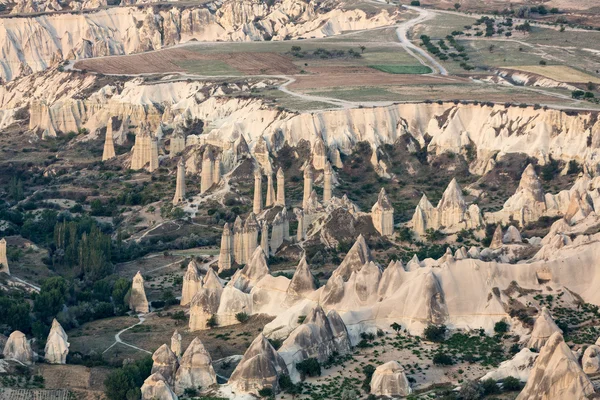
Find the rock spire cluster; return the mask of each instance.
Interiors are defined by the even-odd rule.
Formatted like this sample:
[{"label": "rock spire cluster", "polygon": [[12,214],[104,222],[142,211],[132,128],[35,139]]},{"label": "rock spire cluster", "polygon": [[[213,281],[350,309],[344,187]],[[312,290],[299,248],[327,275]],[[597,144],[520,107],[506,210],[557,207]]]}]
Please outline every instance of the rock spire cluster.
[{"label": "rock spire cluster", "polygon": [[131,164],[131,169],[138,170],[146,167],[149,172],[152,172],[158,169],[159,164],[158,155],[158,139],[146,131],[136,134]]}]

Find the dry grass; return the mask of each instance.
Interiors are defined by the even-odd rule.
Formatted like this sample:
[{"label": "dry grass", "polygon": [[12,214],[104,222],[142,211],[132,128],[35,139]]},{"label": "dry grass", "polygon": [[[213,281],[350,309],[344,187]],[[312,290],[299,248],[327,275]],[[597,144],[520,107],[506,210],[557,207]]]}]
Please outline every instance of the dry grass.
[{"label": "dry grass", "polygon": [[518,66],[508,67],[508,68],[521,71],[528,72],[544,76],[551,79],[561,82],[576,83],[588,83],[586,82],[600,83],[600,78],[587,74],[569,66],[559,65],[550,65],[546,66],[536,65],[529,65],[525,66]]}]

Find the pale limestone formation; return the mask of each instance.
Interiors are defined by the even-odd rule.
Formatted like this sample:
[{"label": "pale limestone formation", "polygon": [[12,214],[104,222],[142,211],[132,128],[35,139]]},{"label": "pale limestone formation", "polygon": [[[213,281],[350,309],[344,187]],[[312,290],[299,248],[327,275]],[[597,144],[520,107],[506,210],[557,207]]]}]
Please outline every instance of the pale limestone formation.
[{"label": "pale limestone formation", "polygon": [[166,344],[162,344],[152,355],[153,363],[151,373],[155,373],[158,372],[164,377],[166,382],[170,385],[174,385],[175,375],[179,365],[177,357]]},{"label": "pale limestone formation", "polygon": [[139,313],[149,313],[149,305],[146,296],[144,286],[144,280],[139,270],[134,277],[131,289],[129,303],[129,308],[133,311]]},{"label": "pale limestone formation", "polygon": [[503,242],[507,244],[518,244],[522,243],[522,239],[521,235],[519,231],[515,226],[511,225],[507,228],[507,230],[503,237]]},{"label": "pale limestone formation", "polygon": [[204,330],[209,328],[206,323],[211,317],[217,313],[223,289],[221,282],[212,268],[210,268],[204,278],[203,286],[193,298],[190,307],[190,312],[189,327],[190,331]]},{"label": "pale limestone formation", "polygon": [[463,229],[477,229],[482,227],[484,223],[479,207],[474,204],[467,206],[462,194],[462,190],[454,178],[445,190],[441,199],[436,207],[433,207],[424,194],[416,208],[410,224],[415,232],[419,235],[424,235],[428,229],[441,230],[446,233],[456,233]]},{"label": "pale limestone formation", "polygon": [[12,332],[7,340],[3,350],[3,354],[5,359],[12,359],[28,365],[33,363],[33,352],[30,343],[27,339],[25,335],[21,332],[17,330]]},{"label": "pale limestone formation", "polygon": [[285,177],[282,168],[279,168],[277,172],[277,201],[276,203],[277,205],[285,207],[286,204],[285,199]]},{"label": "pale limestone formation", "polygon": [[330,150],[330,157],[331,163],[334,167],[339,168],[343,168],[343,164],[341,158],[340,152],[338,148],[336,147],[331,149]]},{"label": "pale limestone formation", "polygon": [[502,362],[497,369],[489,372],[480,379],[482,381],[489,379],[502,380],[508,377],[513,377],[518,379],[523,382],[526,382],[530,374],[534,364],[539,354],[531,351],[529,348],[523,348],[520,352],[515,355],[512,359]]},{"label": "pale limestone formation", "polygon": [[258,237],[259,225],[254,213],[250,213],[248,217],[245,222],[243,230],[243,243],[244,263],[251,259],[254,252],[258,245]]},{"label": "pale limestone formation", "polygon": [[295,209],[294,211],[298,222],[297,233],[296,238],[298,242],[302,241],[306,239],[306,227],[304,221],[304,214],[303,210],[299,209]]},{"label": "pale limestone formation", "polygon": [[187,270],[183,278],[183,282],[182,293],[180,304],[184,306],[188,305],[196,294],[203,286],[202,280],[200,276],[196,262],[193,259],[188,265]]},{"label": "pale limestone formation", "polygon": [[312,164],[315,170],[321,170],[325,168],[325,164],[327,160],[327,149],[323,140],[321,137],[317,137],[313,145],[312,152]]},{"label": "pale limestone formation", "polygon": [[502,227],[501,225],[497,225],[497,226],[492,237],[492,239],[490,245],[490,249],[498,249],[502,247],[503,243],[503,234]]},{"label": "pale limestone formation", "polygon": [[245,313],[248,315],[252,314],[253,306],[251,295],[231,285],[227,285],[224,289],[221,297],[219,307],[216,314],[217,322],[219,326],[228,326],[240,323],[236,316],[240,313]]},{"label": "pale limestone formation", "polygon": [[45,348],[45,358],[48,363],[53,364],[65,364],[69,349],[69,345],[68,338],[64,330],[58,321],[55,318],[52,323],[51,329],[47,338]]},{"label": "pale limestone formation", "polygon": [[260,167],[264,168],[265,170],[269,170],[270,165],[269,156],[269,150],[266,141],[262,135],[257,140],[256,144],[253,150],[254,157],[260,165]]},{"label": "pale limestone formation", "polygon": [[290,239],[289,218],[287,210],[285,206],[284,206],[281,211],[281,215],[283,223],[283,240],[285,241],[289,241]]},{"label": "pale limestone formation", "polygon": [[259,168],[254,173],[254,191],[253,206],[253,210],[254,214],[259,215],[262,210],[262,175]]},{"label": "pale limestone formation", "polygon": [[207,146],[203,154],[201,176],[201,187],[200,191],[202,195],[213,186],[214,171],[214,158],[210,146]]},{"label": "pale limestone formation", "polygon": [[265,207],[271,207],[275,205],[275,193],[273,185],[272,173],[268,171],[267,178],[267,190],[265,203]]},{"label": "pale limestone formation", "polygon": [[296,364],[310,358],[314,358],[321,362],[327,361],[329,357],[335,354],[343,355],[349,352],[351,348],[348,332],[344,323],[338,313],[334,310],[330,311],[328,316],[320,305],[316,305],[307,315],[302,324],[295,329],[282,344],[278,351],[285,362],[291,378],[296,381],[301,379],[301,375],[296,369]]},{"label": "pale limestone formation", "polygon": [[178,398],[172,390],[166,380],[160,372],[155,372],[148,377],[141,388],[141,392],[142,400],[178,400]]},{"label": "pale limestone formation", "polygon": [[328,202],[332,197],[332,179],[333,171],[330,164],[327,160],[324,167],[323,178],[323,201]]},{"label": "pale limestone formation", "polygon": [[600,370],[600,346],[596,345],[590,345],[585,351],[583,355],[582,361],[582,365],[583,371],[587,374],[597,374]]},{"label": "pale limestone formation", "polygon": [[221,177],[222,159],[220,152],[215,158],[214,164],[213,167],[213,184],[219,184],[221,180]]},{"label": "pale limestone formation", "polygon": [[234,223],[233,232],[233,241],[234,259],[237,264],[241,265],[245,264],[244,243],[244,238],[243,231],[244,225],[242,219],[238,215]]},{"label": "pale limestone formation", "polygon": [[279,386],[278,381],[280,376],[288,373],[286,365],[282,358],[261,332],[254,340],[233,372],[228,382],[232,387],[236,393],[255,393],[264,388],[270,388],[277,393]]},{"label": "pale limestone formation", "polygon": [[150,163],[151,153],[151,135],[147,132],[143,130],[143,131],[137,134],[135,138],[135,142],[133,147],[133,151],[131,163],[131,169],[136,170],[142,169],[145,166]]},{"label": "pale limestone formation", "polygon": [[216,374],[212,365],[212,360],[210,355],[199,338],[195,337],[192,341],[181,358],[180,365],[175,378],[175,392],[178,394],[183,394],[185,389],[189,389],[201,387],[204,389],[210,388],[217,384]]},{"label": "pale limestone formation", "polygon": [[372,377],[370,385],[372,394],[376,396],[397,397],[405,397],[412,393],[412,390],[409,383],[402,366],[395,361],[390,361],[377,367]]},{"label": "pale limestone formation", "polygon": [[260,245],[264,252],[265,252],[265,256],[268,257],[269,255],[269,243],[268,230],[269,232],[268,224],[265,220],[261,225],[261,241]]},{"label": "pale limestone formation", "polygon": [[283,220],[280,213],[278,213],[273,220],[272,224],[272,228],[270,244],[271,254],[275,254],[279,248],[283,243],[283,231],[284,225]]},{"label": "pale limestone formation", "polygon": [[558,332],[562,334],[562,330],[557,326],[546,307],[543,307],[539,315],[536,320],[529,340],[527,346],[529,348],[540,350],[554,333]]},{"label": "pale limestone formation", "polygon": [[317,288],[315,283],[315,279],[311,272],[305,256],[303,256],[298,265],[295,271],[286,293],[286,300],[291,303],[305,297],[310,293],[314,292]]},{"label": "pale limestone formation", "polygon": [[105,140],[104,145],[103,152],[102,161],[106,161],[111,159],[116,156],[113,139],[112,118],[109,118],[106,128]]},{"label": "pale limestone formation", "polygon": [[185,135],[183,131],[180,126],[177,126],[174,131],[170,141],[170,154],[169,152],[170,157],[174,157],[178,154],[184,151],[186,144],[186,140]]},{"label": "pale limestone formation", "polygon": [[313,169],[311,164],[307,164],[304,171],[304,178],[303,201],[303,209],[306,209],[308,205],[310,196],[311,196],[313,190],[312,185],[313,187]]},{"label": "pale limestone formation", "polygon": [[153,172],[159,168],[158,147],[158,140],[156,137],[152,137],[150,143],[150,157],[148,165],[148,170],[149,172]]},{"label": "pale limestone formation", "polygon": [[3,237],[0,241],[0,272],[3,272],[7,274],[10,274],[9,266],[7,256],[7,243],[6,241]]},{"label": "pale limestone formation", "polygon": [[230,227],[228,223],[226,223],[223,228],[219,257],[218,266],[219,272],[231,269],[233,261],[234,255],[234,245]]},{"label": "pale limestone formation", "polygon": [[403,266],[401,261],[391,261],[388,266],[382,274],[378,289],[378,294],[379,298],[384,299],[391,297],[394,293],[406,280],[406,272]]},{"label": "pale limestone formation", "polygon": [[368,246],[362,234],[360,234],[340,265],[336,269],[331,276],[340,276],[345,282],[349,279],[352,273],[360,271],[365,264],[367,264],[373,260]]},{"label": "pale limestone formation", "polygon": [[185,168],[185,164],[183,158],[181,158],[178,164],[176,182],[176,188],[175,195],[173,201],[173,205],[177,205],[184,201],[186,195],[185,176],[186,175]]},{"label": "pale limestone formation", "polygon": [[576,192],[572,193],[569,205],[565,213],[564,218],[567,222],[571,224],[581,220],[588,216],[595,209],[591,203],[590,205],[590,200],[588,194],[575,191]]},{"label": "pale limestone formation", "polygon": [[176,330],[175,330],[171,338],[171,346],[170,348],[173,353],[178,359],[181,357],[182,353],[182,337],[180,333]]},{"label": "pale limestone formation", "polygon": [[377,202],[373,206],[371,210],[371,216],[374,227],[382,236],[391,236],[394,232],[394,210],[384,188],[382,188],[379,194]]},{"label": "pale limestone formation", "polygon": [[577,359],[558,331],[551,335],[546,344],[542,347],[524,388],[516,400],[568,400],[589,398],[594,392],[594,386],[579,365]]},{"label": "pale limestone formation", "polygon": [[269,270],[265,253],[259,245],[254,251],[247,264],[243,268],[238,270],[232,277],[227,286],[232,286],[244,292],[249,292],[259,280],[269,274]]}]

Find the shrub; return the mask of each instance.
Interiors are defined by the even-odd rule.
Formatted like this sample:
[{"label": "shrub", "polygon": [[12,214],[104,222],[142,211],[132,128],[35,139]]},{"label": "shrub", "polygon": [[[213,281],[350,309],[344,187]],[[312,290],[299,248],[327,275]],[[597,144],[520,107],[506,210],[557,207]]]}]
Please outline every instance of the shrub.
[{"label": "shrub", "polygon": [[218,324],[217,320],[216,315],[212,315],[207,321],[206,324],[208,328],[213,328],[218,326]]},{"label": "shrub", "polygon": [[266,387],[261,389],[258,392],[259,396],[264,398],[271,397],[274,395],[273,389],[271,388]]},{"label": "shrub", "polygon": [[440,365],[445,366],[454,364],[454,362],[452,358],[446,354],[442,353],[436,353],[433,358],[432,362],[436,365]]},{"label": "shrub", "polygon": [[503,321],[500,321],[496,323],[494,327],[494,331],[499,334],[502,334],[508,332],[509,326],[507,322]]},{"label": "shrub", "polygon": [[420,6],[420,1],[418,0],[412,0],[410,4],[412,6]]},{"label": "shrub", "polygon": [[438,326],[434,325],[430,325],[425,328],[425,329],[423,334],[426,339],[433,342],[443,342],[445,338],[446,329],[445,325]]},{"label": "shrub", "polygon": [[313,377],[321,375],[321,366],[316,358],[309,358],[296,364],[296,368],[301,375],[301,379],[304,380],[306,376]]},{"label": "shrub", "polygon": [[463,384],[460,389],[459,393],[459,397],[463,400],[478,400],[482,398],[484,393],[484,389],[481,383],[477,381],[473,380],[474,381],[468,381]]},{"label": "shrub", "polygon": [[240,323],[244,323],[248,321],[249,317],[249,315],[245,312],[240,312],[235,315],[236,320],[240,322]]},{"label": "shrub", "polygon": [[521,381],[517,378],[510,376],[503,379],[502,384],[502,389],[505,391],[520,391],[522,387],[522,385]]},{"label": "shrub", "polygon": [[497,384],[496,380],[489,378],[491,379],[484,380],[482,383],[483,388],[485,396],[486,395],[488,395],[500,393],[500,389]]}]

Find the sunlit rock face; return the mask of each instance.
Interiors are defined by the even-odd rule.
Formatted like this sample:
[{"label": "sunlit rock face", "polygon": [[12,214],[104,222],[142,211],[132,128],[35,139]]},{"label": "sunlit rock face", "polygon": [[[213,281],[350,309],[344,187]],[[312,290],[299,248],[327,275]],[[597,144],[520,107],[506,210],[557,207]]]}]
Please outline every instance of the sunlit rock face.
[{"label": "sunlit rock face", "polygon": [[33,352],[30,344],[26,337],[22,332],[18,331],[13,331],[9,337],[5,345],[3,350],[3,354],[5,359],[13,359],[18,361],[24,364],[31,364],[33,361]]},{"label": "sunlit rock face", "polygon": [[403,397],[413,393],[403,368],[395,361],[391,361],[379,366],[378,366],[373,374],[370,385],[371,389],[371,394],[378,396],[395,397]]},{"label": "sunlit rock face", "polygon": [[199,388],[197,387],[209,388],[216,384],[216,375],[212,365],[212,360],[210,355],[202,343],[200,339],[196,337],[190,344],[181,358],[180,365],[175,377],[175,390],[177,394],[183,394],[186,389]]},{"label": "sunlit rock face", "polygon": [[45,352],[45,358],[48,363],[53,364],[65,364],[67,356],[69,352],[69,347],[68,338],[64,330],[58,321],[54,318],[50,332],[46,341]]}]

